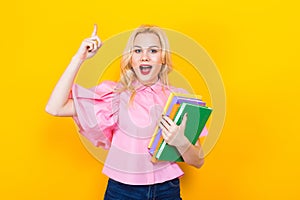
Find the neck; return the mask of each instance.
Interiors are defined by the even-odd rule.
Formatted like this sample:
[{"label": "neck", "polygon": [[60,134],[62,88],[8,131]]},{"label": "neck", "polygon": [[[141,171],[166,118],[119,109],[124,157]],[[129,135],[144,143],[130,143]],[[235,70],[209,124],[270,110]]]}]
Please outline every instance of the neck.
[{"label": "neck", "polygon": [[139,82],[145,86],[150,86],[155,84],[159,81],[158,77],[156,80],[148,82],[144,82],[140,81]]}]

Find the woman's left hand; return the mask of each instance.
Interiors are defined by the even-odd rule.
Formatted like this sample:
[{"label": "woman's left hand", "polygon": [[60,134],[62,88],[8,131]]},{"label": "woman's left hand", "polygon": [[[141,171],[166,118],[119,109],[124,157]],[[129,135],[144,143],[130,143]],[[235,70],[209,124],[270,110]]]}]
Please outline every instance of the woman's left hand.
[{"label": "woman's left hand", "polygon": [[163,115],[159,123],[159,126],[162,130],[162,135],[164,140],[170,145],[177,147],[184,148],[188,148],[191,144],[184,134],[185,129],[186,125],[187,118],[187,114],[185,114],[180,125],[176,125],[172,119],[171,119],[167,116]]}]

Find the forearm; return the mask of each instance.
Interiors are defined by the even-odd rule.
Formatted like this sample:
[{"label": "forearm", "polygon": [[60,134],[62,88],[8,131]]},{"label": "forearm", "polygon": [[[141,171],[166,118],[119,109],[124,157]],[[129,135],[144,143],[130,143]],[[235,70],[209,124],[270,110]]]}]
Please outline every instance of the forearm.
[{"label": "forearm", "polygon": [[100,39],[97,35],[97,26],[95,23],[93,32],[91,37],[84,40],[83,41],[77,52],[73,58],[65,71],[56,85],[51,95],[45,110],[50,114],[56,116],[72,116],[76,115],[76,111],[73,104],[73,100],[68,98],[75,78],[80,67],[83,61],[94,56],[102,44]]},{"label": "forearm", "polygon": [[[74,80],[81,65],[83,61],[76,56],[74,56],[71,61],[67,68],[57,83],[49,99],[46,107],[46,111],[51,114],[57,116],[59,116],[64,115],[62,111],[66,106],[70,106],[71,105],[67,105],[69,101],[69,96]],[[70,112],[70,116],[71,115],[75,113]]]},{"label": "forearm", "polygon": [[186,144],[181,146],[178,146],[177,149],[182,156],[184,161],[188,164],[193,166],[197,168],[200,168],[204,163],[204,156],[202,148],[200,144],[194,145],[193,145],[187,140]]}]

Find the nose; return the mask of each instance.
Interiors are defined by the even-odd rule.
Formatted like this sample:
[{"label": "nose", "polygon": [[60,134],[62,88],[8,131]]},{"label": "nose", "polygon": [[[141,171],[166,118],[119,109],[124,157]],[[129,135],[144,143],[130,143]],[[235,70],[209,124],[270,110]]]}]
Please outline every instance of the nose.
[{"label": "nose", "polygon": [[149,61],[149,57],[147,51],[143,51],[141,55],[141,56],[140,60],[143,61]]}]

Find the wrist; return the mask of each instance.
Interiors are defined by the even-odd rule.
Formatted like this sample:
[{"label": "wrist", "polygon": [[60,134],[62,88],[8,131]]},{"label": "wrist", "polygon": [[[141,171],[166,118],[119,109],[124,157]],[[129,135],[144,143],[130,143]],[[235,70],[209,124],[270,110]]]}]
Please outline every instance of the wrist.
[{"label": "wrist", "polygon": [[71,64],[72,63],[77,66],[80,67],[78,66],[82,66],[81,65],[85,60],[81,58],[79,57],[81,56],[74,55],[71,60]]},{"label": "wrist", "polygon": [[188,139],[184,136],[180,142],[180,143],[177,144],[176,147],[180,153],[183,153],[192,145]]},{"label": "wrist", "polygon": [[81,64],[86,60],[82,58],[82,56],[76,54],[76,55],[73,56],[71,61],[74,62],[79,63],[77,64]]}]

